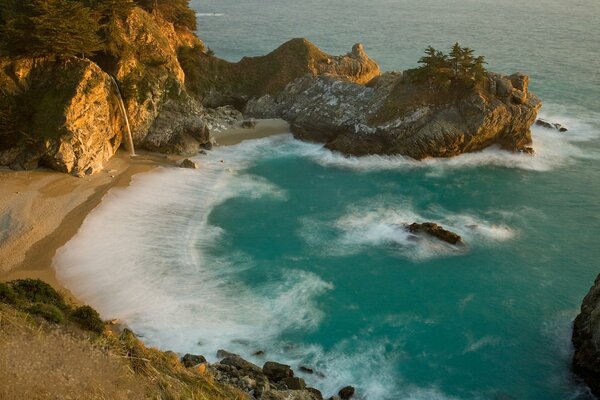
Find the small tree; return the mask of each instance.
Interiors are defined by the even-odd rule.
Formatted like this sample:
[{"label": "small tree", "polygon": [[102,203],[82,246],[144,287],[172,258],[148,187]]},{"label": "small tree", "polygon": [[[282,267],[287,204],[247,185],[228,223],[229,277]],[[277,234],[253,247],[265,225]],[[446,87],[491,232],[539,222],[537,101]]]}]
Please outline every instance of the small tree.
[{"label": "small tree", "polygon": [[167,20],[177,25],[189,28],[191,30],[196,30],[197,27],[196,16],[195,12],[189,7],[189,0],[136,0],[136,3],[150,12],[158,12]]},{"label": "small tree", "polygon": [[29,57],[48,56],[82,56],[89,55],[100,49],[101,43],[97,33],[99,25],[90,8],[77,1],[65,0],[6,0],[3,16],[4,21],[2,32],[7,53],[12,56],[25,56]]},{"label": "small tree", "polygon": [[467,47],[462,47],[456,42],[451,49],[448,56],[430,46],[425,51],[425,55],[419,61],[421,65],[417,70],[417,77],[422,81],[427,81],[435,87],[446,89],[451,86],[458,87],[469,87],[476,83],[486,79],[485,60],[484,56],[474,57],[474,51]]}]

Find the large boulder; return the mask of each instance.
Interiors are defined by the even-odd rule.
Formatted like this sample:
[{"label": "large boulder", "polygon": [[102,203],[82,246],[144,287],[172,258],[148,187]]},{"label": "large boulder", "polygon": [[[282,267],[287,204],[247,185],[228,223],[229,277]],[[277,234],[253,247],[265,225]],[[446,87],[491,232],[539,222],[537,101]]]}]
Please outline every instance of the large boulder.
[{"label": "large boulder", "polygon": [[[489,74],[486,85],[475,87],[469,90],[442,92],[436,91],[424,84],[416,83],[410,75],[398,73],[386,73],[374,79],[367,85],[361,85],[331,76],[317,76],[307,75],[294,81],[277,95],[266,95],[249,101],[244,112],[249,116],[259,118],[283,118],[289,122],[296,137],[325,144],[330,149],[357,156],[372,154],[402,154],[417,159],[432,157],[447,157],[480,150],[494,144],[511,151],[525,151],[531,144],[530,126],[534,123],[541,103],[527,88],[527,78],[520,75],[509,77]],[[520,89],[514,87],[514,81]]]},{"label": "large boulder", "polygon": [[576,318],[574,322],[572,340],[575,350],[573,360],[573,371],[582,378],[596,396],[600,396],[600,275],[598,275],[594,284],[584,299],[581,308],[581,312]]},{"label": "large boulder", "polygon": [[8,165],[16,169],[32,169],[42,165],[78,176],[94,173],[102,168],[103,162],[111,158],[121,143],[124,123],[118,104],[116,91],[109,76],[96,65],[88,60],[76,58],[68,58],[57,60],[46,58],[11,60],[0,61],[0,165]]}]

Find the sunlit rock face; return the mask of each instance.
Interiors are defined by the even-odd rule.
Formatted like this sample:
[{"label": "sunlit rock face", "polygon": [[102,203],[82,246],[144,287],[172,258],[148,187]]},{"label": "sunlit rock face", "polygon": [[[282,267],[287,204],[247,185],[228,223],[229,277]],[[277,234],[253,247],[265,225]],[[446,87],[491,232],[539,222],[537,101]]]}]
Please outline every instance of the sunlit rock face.
[{"label": "sunlit rock face", "polygon": [[0,94],[0,102],[3,113],[3,123],[0,132],[0,165],[7,165],[17,169],[32,169],[41,165],[78,176],[94,173],[101,169],[103,162],[111,158],[121,143],[124,122],[118,107],[115,90],[108,75],[95,64],[85,59],[69,58],[58,61],[45,58],[13,61],[3,60],[0,71],[0,79],[3,90]]},{"label": "sunlit rock face", "polygon": [[325,143],[328,148],[350,155],[387,154],[400,154],[419,159],[430,157],[448,157],[467,152],[477,151],[496,144],[510,151],[532,152],[530,127],[534,122],[541,104],[538,98],[528,90],[528,77],[519,73],[508,77],[490,73],[485,84],[458,92],[450,91],[442,94],[399,73],[386,73],[363,85],[328,76],[305,76],[291,83],[278,95],[267,95],[250,101],[245,110],[248,115],[263,118],[281,117],[291,123],[294,134],[299,138]]}]

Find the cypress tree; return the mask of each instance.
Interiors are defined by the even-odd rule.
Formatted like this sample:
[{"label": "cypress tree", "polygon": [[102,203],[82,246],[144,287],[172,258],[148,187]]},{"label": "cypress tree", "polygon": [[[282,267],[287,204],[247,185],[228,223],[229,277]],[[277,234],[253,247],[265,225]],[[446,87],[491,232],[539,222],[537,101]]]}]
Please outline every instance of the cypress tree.
[{"label": "cypress tree", "polygon": [[84,6],[81,2],[70,0],[7,0],[4,16],[5,22],[2,28],[6,51],[9,55],[17,57],[60,56],[83,56],[90,55],[100,49],[101,43],[97,33],[99,27],[98,22],[90,8]]}]

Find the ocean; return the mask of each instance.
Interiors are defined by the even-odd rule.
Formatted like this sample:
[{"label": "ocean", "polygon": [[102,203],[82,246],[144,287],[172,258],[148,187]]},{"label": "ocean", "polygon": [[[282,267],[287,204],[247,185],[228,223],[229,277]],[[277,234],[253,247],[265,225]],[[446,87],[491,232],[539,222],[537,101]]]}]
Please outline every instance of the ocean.
[{"label": "ocean", "polygon": [[[490,70],[503,73],[523,72],[531,75],[531,89],[544,101],[541,117],[568,126],[566,134],[533,127],[535,157],[493,149],[448,159],[418,162],[401,157],[347,158],[287,134],[216,149],[198,159],[201,170],[166,169],[135,176],[129,188],[113,189],[87,218],[77,235],[59,251],[54,261],[59,279],[78,297],[98,309],[104,317],[122,319],[149,344],[183,353],[200,353],[215,361],[217,348],[235,352],[260,365],[268,359],[313,368],[317,374],[298,373],[328,397],[345,385],[355,385],[359,398],[380,400],[411,399],[592,399],[570,371],[571,326],[583,298],[600,269],[600,162],[600,31],[596,26],[600,11],[600,2],[593,0],[568,1],[408,0],[260,1],[191,0],[198,14],[199,35],[219,56],[234,62],[246,55],[265,54],[292,37],[306,37],[330,54],[345,54],[356,41],[386,70],[412,68],[428,44],[447,50],[456,41],[487,57]],[[462,235],[467,245],[459,249],[431,240],[413,240],[404,232],[404,223],[434,221]]]}]

